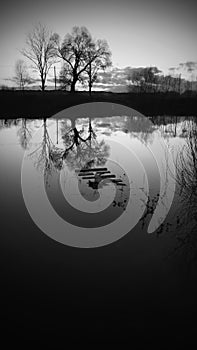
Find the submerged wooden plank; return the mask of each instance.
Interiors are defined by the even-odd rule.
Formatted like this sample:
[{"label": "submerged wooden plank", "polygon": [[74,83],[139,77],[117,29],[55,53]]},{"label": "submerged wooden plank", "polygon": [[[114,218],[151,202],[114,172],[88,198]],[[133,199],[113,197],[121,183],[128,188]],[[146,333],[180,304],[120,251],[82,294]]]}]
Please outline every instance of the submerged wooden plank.
[{"label": "submerged wooden plank", "polygon": [[78,176],[81,176],[88,175],[86,176],[93,175],[95,174],[92,172],[87,172],[86,174],[82,173],[79,173]]},{"label": "submerged wooden plank", "polygon": [[[115,175],[104,175],[102,176],[98,176],[98,177],[100,180],[110,178],[108,179],[113,178],[114,178],[117,176]],[[94,176],[85,176],[81,178],[84,179],[95,179],[96,181],[96,177]]]},{"label": "submerged wooden plank", "polygon": [[111,171],[102,171],[100,170],[95,172],[100,175],[101,174],[111,173],[109,172]]},{"label": "submerged wooden plank", "polygon": [[102,175],[99,177],[104,178],[115,178],[117,176],[115,175]]},{"label": "submerged wooden plank", "polygon": [[101,168],[103,167],[99,168],[94,168],[80,169],[76,169],[75,172],[85,172],[92,171],[90,172],[95,171],[104,171],[108,169],[106,168]]}]

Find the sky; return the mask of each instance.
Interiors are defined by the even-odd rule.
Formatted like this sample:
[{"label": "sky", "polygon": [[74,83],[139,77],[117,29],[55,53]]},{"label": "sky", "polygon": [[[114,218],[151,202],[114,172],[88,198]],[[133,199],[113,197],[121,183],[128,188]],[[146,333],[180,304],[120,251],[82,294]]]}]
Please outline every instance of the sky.
[{"label": "sky", "polygon": [[79,1],[71,0],[39,0],[2,0],[0,7],[0,84],[6,84],[5,79],[14,76],[14,68],[16,60],[24,57],[20,54],[19,50],[25,47],[25,42],[26,34],[32,29],[33,25],[39,22],[45,24],[53,31],[58,33],[63,40],[66,33],[71,32],[72,26],[86,26],[95,39],[106,39],[112,52],[112,62],[115,67],[124,68],[129,66],[133,67],[146,66],[156,66],[167,74],[170,67],[178,67],[180,63],[191,62],[197,62],[197,22],[196,17],[197,9],[197,5],[196,1],[190,0],[185,1],[171,0],[103,0],[97,1],[91,0],[83,0]]}]

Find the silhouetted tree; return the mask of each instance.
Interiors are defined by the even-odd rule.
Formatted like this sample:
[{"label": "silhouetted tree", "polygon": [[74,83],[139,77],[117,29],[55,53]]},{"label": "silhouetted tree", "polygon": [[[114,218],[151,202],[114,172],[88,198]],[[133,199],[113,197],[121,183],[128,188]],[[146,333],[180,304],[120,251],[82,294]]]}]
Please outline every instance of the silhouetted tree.
[{"label": "silhouetted tree", "polygon": [[27,48],[21,50],[21,53],[30,60],[32,61],[35,68],[40,76],[41,84],[41,88],[43,92],[45,90],[46,84],[47,75],[51,66],[55,61],[56,53],[54,35],[49,31],[47,27],[39,23],[38,26],[35,26],[32,31],[27,36],[26,42]]},{"label": "silhouetted tree", "polygon": [[156,67],[146,67],[144,68],[134,68],[129,74],[127,78],[129,82],[129,84],[128,88],[130,89],[132,88],[131,81],[137,88],[139,92],[149,92],[147,91],[153,92],[157,90],[157,88],[159,80],[159,74],[162,72]]},{"label": "silhouetted tree", "polygon": [[20,59],[16,61],[15,68],[15,75],[12,80],[17,84],[20,89],[24,90],[25,86],[31,84],[33,80],[30,77],[27,70],[27,66],[25,64],[23,60]]},{"label": "silhouetted tree", "polygon": [[142,83],[142,78],[141,74],[139,70],[133,70],[132,75],[131,73],[128,77],[129,82],[130,80],[129,89],[131,88],[131,80],[134,85],[135,86],[137,87],[138,92],[140,92],[141,88],[140,90]]},{"label": "silhouetted tree", "polygon": [[73,92],[75,91],[75,87],[77,82],[83,79],[82,73],[83,74],[88,72],[89,80],[90,81],[89,86],[93,84],[94,77],[93,79],[92,69],[93,65],[99,68],[106,65],[109,60],[110,55],[111,55],[107,44],[105,40],[100,40],[94,41],[86,27],[80,27],[74,26],[71,34],[67,33],[61,45],[60,44],[60,37],[56,33],[53,37],[53,41],[55,39],[57,51],[59,55],[64,61],[64,67],[62,72],[65,72],[65,80],[66,84],[70,84],[71,90]]},{"label": "silhouetted tree", "polygon": [[[72,77],[72,72],[68,65],[64,62],[61,68],[59,75],[59,82],[62,89],[66,90],[71,89],[72,82],[73,76]],[[78,80],[79,82],[83,84],[84,84],[84,77],[80,76],[79,75]]]},{"label": "silhouetted tree", "polygon": [[[87,67],[85,71],[87,74],[87,80],[89,92],[90,96],[91,94],[91,90],[94,83],[97,79],[99,69],[100,70],[104,70],[109,67],[111,66],[111,55],[107,42],[103,40],[98,40],[97,42],[92,44],[89,49],[88,52],[88,60],[90,63]],[[100,52],[100,55],[92,61],[93,56],[94,58],[95,52]]]}]

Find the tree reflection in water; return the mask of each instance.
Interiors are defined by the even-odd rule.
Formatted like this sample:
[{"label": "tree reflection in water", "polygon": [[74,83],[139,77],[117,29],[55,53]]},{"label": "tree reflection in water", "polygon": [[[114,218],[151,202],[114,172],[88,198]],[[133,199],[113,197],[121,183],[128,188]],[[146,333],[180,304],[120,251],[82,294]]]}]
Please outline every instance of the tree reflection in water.
[{"label": "tree reflection in water", "polygon": [[91,119],[89,119],[89,124],[87,132],[83,130],[78,130],[75,123],[71,129],[66,120],[62,122],[61,132],[64,148],[62,148],[58,145],[58,139],[56,146],[50,137],[47,126],[47,120],[45,117],[43,120],[43,134],[42,141],[38,148],[31,153],[30,155],[34,157],[35,162],[35,166],[39,169],[43,171],[45,177],[50,174],[51,174],[52,170],[61,170],[64,164],[71,170],[77,168],[81,168],[95,166],[101,166],[105,164],[109,155],[109,146],[105,144],[104,140],[98,141],[96,139],[96,135],[92,128]]},{"label": "tree reflection in water", "polygon": [[51,140],[48,139],[48,143],[49,155],[50,159],[56,168],[62,169],[64,161],[70,170],[77,168],[82,168],[85,166],[99,166],[105,164],[106,160],[109,155],[109,146],[107,146],[103,140],[99,142],[96,139],[96,135],[92,128],[91,119],[89,119],[89,124],[88,131],[78,130],[74,122],[71,129],[67,122],[68,121],[62,121],[61,132],[64,148],[58,147],[53,144]]},{"label": "tree reflection in water", "polygon": [[14,118],[16,119],[0,119],[0,129],[5,128],[9,128],[13,126],[17,126],[19,124],[20,120],[19,118]]},{"label": "tree reflection in water", "polygon": [[177,229],[176,232],[176,237],[178,244],[174,251],[178,251],[184,249],[184,253],[185,253],[190,262],[197,262],[197,239],[196,235],[197,221],[197,125],[195,121],[191,119],[190,123],[187,123],[187,128],[185,131],[187,134],[186,142],[184,146],[178,153],[176,159],[176,166],[177,172],[176,177],[176,181],[179,188],[179,200],[182,208],[179,214],[176,218]]},{"label": "tree reflection in water", "polygon": [[18,129],[17,134],[19,138],[20,143],[23,149],[26,149],[28,146],[29,142],[31,138],[31,131],[28,129],[27,124],[27,120],[26,118],[22,118],[21,123],[21,127]]},{"label": "tree reflection in water", "polygon": [[[113,207],[118,206],[120,210],[124,210],[129,197],[129,185],[127,177],[121,175],[122,168],[111,170],[110,172],[108,168],[103,168],[107,161],[109,156],[110,146],[106,144],[104,140],[98,140],[95,132],[92,127],[91,118],[88,119],[88,125],[79,130],[79,129],[74,120],[71,127],[67,120],[61,121],[61,138],[63,142],[59,142],[58,137],[56,140],[56,145],[50,136],[47,126],[47,121],[44,117],[43,128],[42,142],[34,151],[30,153],[30,156],[34,158],[34,165],[43,173],[45,185],[49,186],[52,180],[52,176],[59,173],[65,165],[70,172],[75,171],[75,173],[78,177],[79,185],[79,190],[83,196],[89,200],[95,200],[99,195],[98,190],[104,186],[108,186],[110,180],[116,188],[117,193],[113,203]],[[86,173],[88,177],[88,169],[92,170],[94,176],[86,180]],[[82,169],[84,172],[84,176],[79,176]],[[113,169],[115,165],[110,163]],[[111,171],[115,171],[114,175]]]},{"label": "tree reflection in water", "polygon": [[[87,133],[85,130],[77,131],[76,125],[65,138],[64,133],[63,136],[65,146],[65,150],[63,154],[63,157],[65,161],[67,166],[71,169],[78,168],[103,166],[106,162],[109,155],[109,146],[105,144],[104,140],[97,141],[95,132],[93,130],[91,122],[90,118]],[[67,138],[72,139],[70,147],[67,143]],[[81,135],[85,135],[82,137]]]},{"label": "tree reflection in water", "polygon": [[47,118],[43,118],[43,123],[42,128],[43,126],[43,131],[42,140],[39,146],[32,152],[28,155],[34,159],[34,164],[39,171],[43,172],[44,178],[47,184],[47,177],[51,174],[53,169],[59,169],[58,160],[54,160],[52,156],[53,152],[54,144],[51,139],[47,128]]},{"label": "tree reflection in water", "polygon": [[[196,237],[197,217],[197,125],[194,118],[179,117],[174,118],[155,118],[154,123],[145,125],[135,118],[124,117],[121,126],[118,119],[113,123],[108,120],[107,129],[112,132],[119,127],[122,131],[126,130],[134,136],[139,136],[139,132],[143,132],[143,136],[154,134],[154,130],[160,130],[162,138],[167,136],[175,147],[176,180],[178,192],[176,191],[179,203],[175,209],[176,213],[172,218],[170,216],[157,230],[156,235],[169,232],[169,234],[176,238],[176,246],[172,253],[181,252],[185,254],[191,260],[197,260],[197,241]],[[45,117],[43,120],[43,132],[41,144],[30,154],[34,157],[36,166],[43,171],[46,183],[49,176],[61,170],[65,164],[70,171],[78,169],[87,169],[106,166],[109,155],[109,148],[102,139],[97,139],[97,135],[104,126],[99,118],[95,119],[92,127],[92,119],[80,120],[76,123],[74,120],[71,124],[66,120],[57,122],[61,123],[60,133],[61,137],[61,143],[58,139],[59,135],[57,131],[57,142],[53,141],[50,137],[47,126],[47,121]],[[155,192],[155,198],[148,198],[145,212],[141,220],[142,228],[144,228],[147,220],[149,220],[153,213],[157,204],[159,194]],[[28,133],[26,129],[26,123],[24,120],[20,134],[24,140],[24,148],[27,144],[26,140]],[[90,186],[94,191],[96,184],[90,180]],[[141,138],[146,142],[148,141],[147,136]],[[177,140],[180,148],[177,152]],[[180,146],[182,143],[181,139],[184,140],[184,146]]]}]

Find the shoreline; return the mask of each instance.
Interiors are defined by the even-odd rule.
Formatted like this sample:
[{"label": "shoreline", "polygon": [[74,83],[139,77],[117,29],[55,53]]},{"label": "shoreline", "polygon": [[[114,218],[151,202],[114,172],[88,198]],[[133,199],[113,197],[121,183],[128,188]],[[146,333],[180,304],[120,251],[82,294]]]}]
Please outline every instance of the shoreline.
[{"label": "shoreline", "polygon": [[0,93],[1,108],[0,113],[0,118],[16,118],[20,117],[33,118],[38,118],[49,117],[62,110],[79,104],[91,102],[108,102],[121,104],[130,107],[147,116],[171,115],[176,116],[197,116],[197,94],[189,95],[186,94],[180,95],[176,93],[123,93],[101,92],[93,92],[90,97],[88,92],[83,92],[79,91],[72,93],[58,90],[46,91],[45,92],[32,90],[18,91],[1,91]]}]

